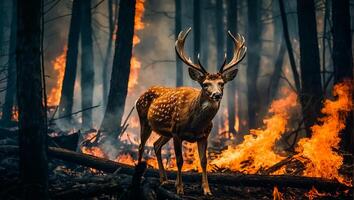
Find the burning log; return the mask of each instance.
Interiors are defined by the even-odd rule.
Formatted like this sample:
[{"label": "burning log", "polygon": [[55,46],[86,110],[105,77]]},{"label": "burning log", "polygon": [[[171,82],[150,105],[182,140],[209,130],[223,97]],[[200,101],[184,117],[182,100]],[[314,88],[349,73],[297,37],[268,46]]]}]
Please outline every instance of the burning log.
[{"label": "burning log", "polygon": [[[279,187],[288,187],[310,189],[314,186],[319,190],[328,191],[347,190],[352,188],[335,181],[320,178],[304,177],[300,176],[278,175],[274,176],[238,174],[224,173],[210,173],[209,178],[209,182],[212,184],[217,184],[233,186],[267,187],[272,188],[276,185]],[[82,154],[59,148],[49,147],[48,152],[49,156],[56,159],[59,159],[99,170],[108,173],[113,173],[119,169],[118,173],[132,175],[134,174],[134,167],[109,160],[89,155]],[[198,182],[201,178],[201,174],[193,172],[187,172],[182,175],[184,182]],[[19,151],[17,146],[3,145],[0,148],[0,152],[10,154],[15,154]],[[147,169],[144,177],[151,177],[158,178],[159,174],[157,170],[151,169]],[[176,179],[176,172],[170,171],[169,170],[168,175],[170,179]]]}]

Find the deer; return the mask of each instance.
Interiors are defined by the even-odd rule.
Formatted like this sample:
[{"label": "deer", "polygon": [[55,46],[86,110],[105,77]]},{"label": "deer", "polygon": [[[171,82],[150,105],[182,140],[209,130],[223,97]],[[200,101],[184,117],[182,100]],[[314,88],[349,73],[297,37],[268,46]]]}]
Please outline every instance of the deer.
[{"label": "deer", "polygon": [[173,88],[158,86],[151,87],[139,97],[135,104],[138,113],[140,124],[140,136],[141,142],[138,148],[138,163],[141,163],[145,145],[153,130],[160,136],[153,144],[154,149],[158,163],[160,182],[162,185],[168,181],[161,157],[161,148],[171,139],[173,139],[177,168],[177,175],[175,185],[177,195],[184,194],[181,172],[183,164],[182,149],[182,141],[193,142],[197,142],[197,146],[202,173],[202,188],[204,195],[212,195],[209,185],[207,175],[207,151],[208,137],[213,125],[212,124],[213,119],[219,109],[225,83],[231,81],[236,77],[238,70],[237,66],[244,58],[247,50],[244,37],[238,34],[236,38],[228,30],[228,34],[234,42],[234,50],[231,61],[226,62],[227,55],[224,56],[224,62],[217,73],[208,73],[201,63],[198,55],[198,63],[193,63],[191,59],[186,54],[184,50],[184,46],[186,38],[191,30],[191,27],[186,30],[180,32],[175,43],[175,49],[179,58],[187,65],[190,78],[200,84],[201,89],[190,87],[181,87]]}]

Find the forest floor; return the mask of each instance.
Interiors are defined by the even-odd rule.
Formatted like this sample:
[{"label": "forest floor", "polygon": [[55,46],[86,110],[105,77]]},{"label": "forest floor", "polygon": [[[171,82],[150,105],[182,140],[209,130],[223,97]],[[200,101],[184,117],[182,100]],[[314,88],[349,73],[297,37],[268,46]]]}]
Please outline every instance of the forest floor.
[{"label": "forest floor", "polygon": [[[144,199],[148,200],[157,199],[186,199],[190,200],[203,199],[219,200],[226,199],[245,199],[266,200],[311,199],[353,199],[353,188],[344,191],[324,192],[319,192],[306,188],[263,186],[265,187],[253,186],[242,186],[242,183],[235,186],[228,184],[220,184],[210,183],[210,185],[213,196],[204,196],[201,187],[201,182],[184,180],[184,186],[185,194],[180,196],[175,194],[174,180],[169,181],[168,183],[161,186],[157,177],[144,176],[145,169],[142,170],[136,169],[134,174],[127,174],[118,169],[113,173],[106,173],[95,169],[49,157],[49,191],[51,199]],[[21,193],[19,176],[18,155],[4,151],[0,151],[0,199],[19,199]],[[17,145],[16,134],[14,130],[6,129],[0,129],[0,147],[12,145]]]}]

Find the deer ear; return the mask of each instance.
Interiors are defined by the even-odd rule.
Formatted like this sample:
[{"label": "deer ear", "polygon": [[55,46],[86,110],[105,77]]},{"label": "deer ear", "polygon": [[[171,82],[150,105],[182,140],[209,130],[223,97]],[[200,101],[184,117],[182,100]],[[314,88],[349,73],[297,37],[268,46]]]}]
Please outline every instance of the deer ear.
[{"label": "deer ear", "polygon": [[236,69],[228,71],[223,73],[222,76],[223,80],[226,82],[232,81],[236,76],[238,72],[238,71],[237,67]]},{"label": "deer ear", "polygon": [[201,82],[204,77],[204,74],[201,72],[197,70],[192,68],[188,68],[189,74],[192,80],[199,82]]}]

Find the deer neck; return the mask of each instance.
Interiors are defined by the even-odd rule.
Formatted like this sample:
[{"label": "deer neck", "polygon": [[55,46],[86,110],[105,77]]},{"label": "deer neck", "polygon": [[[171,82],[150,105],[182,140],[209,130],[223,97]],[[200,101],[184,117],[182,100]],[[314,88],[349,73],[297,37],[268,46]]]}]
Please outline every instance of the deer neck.
[{"label": "deer neck", "polygon": [[210,100],[206,94],[201,90],[194,103],[192,107],[193,107],[193,114],[194,118],[192,123],[194,126],[205,125],[206,121],[208,123],[213,119],[216,114],[218,110],[220,105],[220,101],[218,102]]}]

